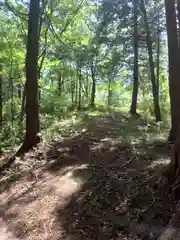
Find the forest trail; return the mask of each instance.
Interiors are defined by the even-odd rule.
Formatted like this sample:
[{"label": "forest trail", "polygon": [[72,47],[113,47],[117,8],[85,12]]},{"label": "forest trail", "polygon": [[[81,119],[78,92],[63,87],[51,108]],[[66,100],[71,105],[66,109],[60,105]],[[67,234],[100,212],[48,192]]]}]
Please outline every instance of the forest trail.
[{"label": "forest trail", "polygon": [[1,176],[0,213],[0,225],[1,239],[6,240],[28,240],[33,239],[38,240],[42,239],[53,240],[69,239],[74,240],[89,239],[93,240],[108,239],[157,239],[160,235],[171,217],[172,211],[172,202],[166,184],[160,176],[169,162],[171,149],[164,143],[153,139],[151,133],[153,126],[148,125],[143,119],[135,120],[124,116],[118,112],[114,112],[109,115],[86,117],[83,122],[74,129],[73,134],[65,136],[51,146],[41,146],[33,152],[28,153],[23,159],[18,159],[17,164],[3,176]]}]

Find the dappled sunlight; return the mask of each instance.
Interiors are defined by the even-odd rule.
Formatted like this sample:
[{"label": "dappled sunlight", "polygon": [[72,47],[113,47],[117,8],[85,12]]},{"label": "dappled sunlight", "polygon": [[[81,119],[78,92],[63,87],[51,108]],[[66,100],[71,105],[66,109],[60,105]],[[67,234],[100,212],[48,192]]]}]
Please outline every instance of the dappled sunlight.
[{"label": "dappled sunlight", "polygon": [[45,129],[45,138],[48,140],[56,140],[61,136],[66,135],[67,131],[69,133],[71,133],[72,130],[72,134],[76,135],[79,134],[78,131],[74,131],[73,129],[75,125],[76,126],[82,122],[81,118],[80,118],[75,115],[72,116],[72,117],[59,120],[56,119],[54,122],[49,128]]},{"label": "dappled sunlight", "polygon": [[[75,120],[62,122],[55,125],[59,129],[55,138],[53,143],[47,147],[43,148],[43,142],[40,149],[25,156],[28,165],[33,166],[33,162],[39,165],[36,154],[39,154],[38,158],[42,160],[42,168],[31,173],[30,167],[27,174],[14,185],[10,186],[1,194],[3,214],[2,220],[8,229],[12,229],[14,236],[20,238],[25,230],[26,232],[22,240],[27,240],[31,237],[42,239],[69,239],[73,240],[86,239],[96,239],[97,234],[101,239],[111,239],[116,237],[123,238],[123,231],[126,230],[126,235],[134,239],[138,234],[142,237],[147,237],[150,233],[155,237],[160,235],[171,213],[170,208],[170,200],[165,189],[161,194],[156,189],[157,182],[164,166],[169,155],[170,149],[162,140],[156,142],[158,132],[156,127],[150,125],[146,129],[147,123],[141,119],[123,118],[122,114],[115,112],[115,115],[97,116],[80,116],[78,121]],[[137,122],[141,122],[142,128],[137,128]],[[159,211],[166,211],[162,218]],[[160,223],[158,227],[156,225],[157,218]]]},{"label": "dappled sunlight", "polygon": [[152,169],[157,167],[160,166],[168,166],[170,162],[170,158],[159,158],[159,159],[152,162],[148,167],[148,168],[152,168]]},{"label": "dappled sunlight", "polygon": [[180,195],[180,142],[179,131],[180,114],[179,110],[180,98],[179,66],[180,52],[180,0],[173,1],[163,0],[51,0],[0,0],[0,163],[0,240],[157,240],[171,218]]},{"label": "dappled sunlight", "polygon": [[115,139],[109,138],[104,138],[102,139],[98,142],[93,143],[90,147],[90,149],[92,152],[98,150],[98,151],[107,150],[109,151],[111,149],[115,149],[113,148],[116,144],[116,143]]},{"label": "dappled sunlight", "polygon": [[[26,229],[26,234],[22,239],[29,239],[30,235],[35,237],[38,236],[43,240],[46,232],[46,238],[51,239],[53,236],[49,230],[51,227],[55,218],[53,214],[54,209],[57,205],[63,208],[66,203],[67,199],[80,190],[84,182],[82,180],[73,177],[73,173],[79,169],[83,169],[86,168],[86,165],[81,165],[71,168],[63,170],[67,172],[61,176],[58,175],[56,176],[44,173],[43,175],[39,175],[37,180],[33,179],[27,182],[27,180],[23,179],[9,192],[4,193],[1,196],[1,220],[8,230],[9,227],[16,233],[15,236],[19,239],[22,235]],[[9,219],[7,223],[6,221],[7,217]],[[43,231],[47,228],[47,232]]]}]

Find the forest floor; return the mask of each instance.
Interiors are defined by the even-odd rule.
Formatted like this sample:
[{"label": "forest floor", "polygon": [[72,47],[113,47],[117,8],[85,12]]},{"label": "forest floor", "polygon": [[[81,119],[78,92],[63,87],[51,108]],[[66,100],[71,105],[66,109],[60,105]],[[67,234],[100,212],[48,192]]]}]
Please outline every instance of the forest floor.
[{"label": "forest floor", "polygon": [[164,140],[164,130],[154,124],[149,123],[141,118],[136,119],[125,116],[119,112],[112,112],[111,114],[101,115],[84,115],[81,122],[74,125],[72,129],[51,144],[44,142],[37,148],[27,154],[21,159],[17,159],[13,167],[0,177],[0,240],[59,240],[63,239],[75,240],[88,239],[93,240],[158,239],[172,215],[173,209],[172,199],[168,192],[167,184],[161,176],[170,159],[171,148]]}]

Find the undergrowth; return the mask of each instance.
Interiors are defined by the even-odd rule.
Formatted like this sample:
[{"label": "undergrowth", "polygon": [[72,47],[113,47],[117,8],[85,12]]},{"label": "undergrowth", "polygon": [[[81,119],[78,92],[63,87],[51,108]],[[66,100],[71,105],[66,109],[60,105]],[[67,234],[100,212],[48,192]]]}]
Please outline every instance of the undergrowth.
[{"label": "undergrowth", "polygon": [[[61,115],[57,116],[45,113],[41,113],[40,117],[42,137],[48,142],[55,141],[59,140],[61,137],[75,135],[82,131],[87,131],[86,126],[89,121],[94,118],[101,118],[108,115],[113,117],[113,112],[118,113],[125,117],[125,121],[119,122],[119,126],[117,134],[117,141],[126,141],[132,143],[138,141],[153,141],[157,139],[165,140],[167,137],[167,133],[169,129],[169,119],[165,119],[163,122],[155,123],[152,115],[148,114],[141,115],[140,111],[140,117],[131,117],[128,112],[126,108],[122,108],[122,111],[119,111],[119,108],[105,108],[103,105],[95,109],[84,109],[80,111],[75,110],[66,112],[62,112]],[[24,126],[25,126],[24,122],[20,124],[19,121],[14,121],[12,126],[11,120],[3,123],[2,129],[0,133],[0,148],[2,152],[6,151],[8,149],[12,149],[18,146],[23,140],[25,132]]]}]

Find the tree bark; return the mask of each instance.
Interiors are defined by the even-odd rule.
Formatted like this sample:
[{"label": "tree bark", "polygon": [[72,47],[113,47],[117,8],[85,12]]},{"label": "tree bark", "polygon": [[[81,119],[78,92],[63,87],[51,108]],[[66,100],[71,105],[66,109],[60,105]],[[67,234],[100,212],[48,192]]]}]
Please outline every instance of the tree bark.
[{"label": "tree bark", "polygon": [[108,101],[107,104],[109,108],[111,106],[112,98],[112,77],[111,75],[108,79]]},{"label": "tree bark", "polygon": [[146,41],[148,52],[149,57],[149,61],[151,77],[152,91],[153,95],[154,109],[155,114],[156,122],[161,121],[161,114],[160,110],[158,94],[155,74],[154,69],[153,53],[152,44],[150,33],[149,26],[147,18],[147,15],[144,3],[144,0],[141,0],[140,7],[143,14],[144,21],[146,33]]},{"label": "tree bark", "polygon": [[180,206],[178,202],[175,213],[173,214],[171,219],[168,225],[165,229],[162,234],[158,239],[159,240],[176,240],[180,239],[180,225],[179,221],[180,217]]},{"label": "tree bark", "polygon": [[38,134],[40,130],[39,116],[38,95],[38,58],[39,40],[39,36],[38,32],[39,28],[39,0],[30,0],[29,16],[28,25],[27,49],[26,58],[26,81],[25,85],[26,107],[26,133],[23,144],[14,156],[10,157],[7,162],[0,167],[0,173],[11,166],[11,164],[15,161],[16,157],[21,155],[28,151],[39,143],[40,137]]},{"label": "tree bark", "polygon": [[179,47],[180,45],[180,0],[177,0],[177,10],[178,24],[178,37]]},{"label": "tree bark", "polygon": [[133,39],[134,57],[134,62],[133,79],[133,85],[132,100],[130,112],[133,115],[137,115],[137,106],[138,88],[138,76],[139,72],[138,65],[138,21],[137,23],[138,17],[138,0],[134,0],[133,5],[134,3],[134,14],[133,12],[134,18],[133,16],[134,24],[134,30]]},{"label": "tree bark", "polygon": [[71,77],[71,96],[72,106],[72,110],[74,107],[74,100],[75,86],[75,82],[72,76]]},{"label": "tree bark", "polygon": [[10,62],[9,75],[9,87],[11,90],[11,96],[10,94],[11,102],[11,123],[13,127],[14,117],[14,100],[13,102],[14,96],[14,92],[13,79],[12,75],[13,69],[13,59],[12,52],[12,48],[11,44],[8,45],[10,45],[9,47],[10,51],[9,49],[10,55],[10,60],[9,58]]},{"label": "tree bark", "polygon": [[180,57],[179,59],[180,54],[179,53],[178,40],[177,23],[176,18],[175,1],[173,0],[165,0],[166,18],[167,31],[168,41],[168,45],[169,67],[169,86],[170,96],[171,118],[171,127],[169,140],[174,141],[176,141],[176,134],[177,134],[180,121],[180,113],[179,109],[180,99],[180,80],[179,61]]},{"label": "tree bark", "polygon": [[160,13],[158,9],[158,21],[157,36],[157,53],[156,66],[156,70],[157,68],[156,73],[156,82],[157,88],[158,100],[159,98],[159,82],[160,66],[160,53],[161,49],[159,48],[161,47],[160,44],[160,24],[159,19],[160,21],[159,16]]},{"label": "tree bark", "polygon": [[0,64],[0,129],[2,126],[2,120],[3,110],[3,106],[2,91],[2,67]]},{"label": "tree bark", "polygon": [[18,98],[21,99],[21,84],[18,84]]},{"label": "tree bark", "polygon": [[25,82],[22,95],[21,109],[20,118],[20,124],[22,124],[23,120],[24,112],[25,114],[25,109],[26,95],[25,96],[26,92],[26,89],[25,91],[26,87],[26,82]]},{"label": "tree bark", "polygon": [[39,0],[31,0],[30,3],[29,17],[28,26],[27,52],[26,63],[26,82],[25,86],[26,104],[26,134],[23,145],[24,151],[28,151],[30,149],[34,146],[36,146],[40,139],[39,138],[38,134],[40,130],[39,116],[38,95],[38,60],[39,38]]},{"label": "tree bark", "polygon": [[77,109],[80,110],[81,108],[81,97],[82,83],[82,72],[81,67],[82,66],[78,67],[78,104]]},{"label": "tree bark", "polygon": [[62,94],[62,91],[63,81],[61,73],[59,73],[58,80],[58,84],[59,96],[63,95]]},{"label": "tree bark", "polygon": [[96,88],[96,82],[94,69],[93,62],[92,60],[91,73],[92,83],[91,96],[90,107],[95,108],[95,102]]}]

